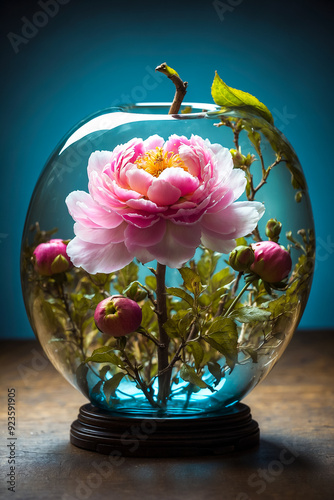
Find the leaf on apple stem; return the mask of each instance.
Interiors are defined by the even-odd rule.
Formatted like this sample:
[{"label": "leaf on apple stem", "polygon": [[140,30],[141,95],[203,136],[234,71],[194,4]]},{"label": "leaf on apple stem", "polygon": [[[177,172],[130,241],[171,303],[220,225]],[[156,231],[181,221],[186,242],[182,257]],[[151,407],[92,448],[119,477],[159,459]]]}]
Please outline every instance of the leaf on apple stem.
[{"label": "leaf on apple stem", "polygon": [[228,108],[247,108],[252,112],[260,116],[273,125],[274,121],[271,113],[267,107],[254,96],[246,92],[229,87],[219,76],[216,71],[211,90],[213,99],[217,105]]}]

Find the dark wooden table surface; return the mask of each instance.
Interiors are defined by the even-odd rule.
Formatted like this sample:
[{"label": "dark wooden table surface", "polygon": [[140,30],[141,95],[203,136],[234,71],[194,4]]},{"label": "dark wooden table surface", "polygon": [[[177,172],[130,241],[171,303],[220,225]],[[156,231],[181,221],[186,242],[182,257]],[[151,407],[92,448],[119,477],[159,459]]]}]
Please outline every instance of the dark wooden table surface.
[{"label": "dark wooden table surface", "polygon": [[[334,499],[334,387],[334,331],[298,331],[278,364],[265,380],[244,400],[252,409],[253,418],[259,422],[261,433],[260,447],[250,451],[219,457],[171,459],[150,459],[113,457],[112,461],[106,456],[78,449],[69,443],[69,426],[76,417],[79,406],[85,402],[84,397],[64,380],[45,358],[36,341],[8,341],[0,343],[1,401],[1,483],[0,498],[20,500],[52,499],[71,500],[101,499],[122,500],[142,499],[149,500],[209,500],[213,499],[242,500]],[[11,442],[15,456],[15,492],[8,491],[7,476],[10,472],[8,457],[10,453],[7,425],[7,389],[15,388],[16,398],[16,440]]]}]

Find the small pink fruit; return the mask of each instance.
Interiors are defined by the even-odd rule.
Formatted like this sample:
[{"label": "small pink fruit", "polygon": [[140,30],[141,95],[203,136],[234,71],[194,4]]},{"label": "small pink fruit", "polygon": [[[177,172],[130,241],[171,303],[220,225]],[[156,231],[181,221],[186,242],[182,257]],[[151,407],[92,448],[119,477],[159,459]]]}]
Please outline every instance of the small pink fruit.
[{"label": "small pink fruit", "polygon": [[142,319],[142,311],[139,305],[133,300],[120,295],[118,296],[113,296],[103,300],[97,305],[94,315],[94,319],[97,327],[102,333],[116,337],[120,337],[135,331],[140,326]]},{"label": "small pink fruit", "polygon": [[40,275],[47,276],[64,272],[73,267],[69,257],[66,251],[67,244],[61,239],[52,239],[48,242],[39,244],[33,252],[34,260],[34,268]]},{"label": "small pink fruit", "polygon": [[271,283],[278,283],[288,276],[292,266],[292,261],[289,253],[281,246],[277,243],[272,241],[263,241],[251,245],[254,251],[255,259],[250,269],[260,277],[264,281]]}]

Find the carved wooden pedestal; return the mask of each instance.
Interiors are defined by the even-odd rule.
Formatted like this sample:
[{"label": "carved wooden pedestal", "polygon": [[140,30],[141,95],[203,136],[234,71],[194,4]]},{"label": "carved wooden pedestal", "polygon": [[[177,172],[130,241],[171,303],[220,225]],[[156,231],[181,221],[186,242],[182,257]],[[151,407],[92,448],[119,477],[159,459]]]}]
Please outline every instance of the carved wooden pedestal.
[{"label": "carved wooden pedestal", "polygon": [[129,415],[121,416],[115,413],[109,413],[88,404],[81,407],[77,420],[72,423],[70,435],[71,443],[78,447],[105,454],[116,452],[124,456],[143,457],[165,457],[217,455],[243,450],[258,445],[259,441],[259,428],[257,422],[253,420],[248,406],[240,403],[219,412],[213,412],[198,416],[161,418],[147,415],[142,417]]}]

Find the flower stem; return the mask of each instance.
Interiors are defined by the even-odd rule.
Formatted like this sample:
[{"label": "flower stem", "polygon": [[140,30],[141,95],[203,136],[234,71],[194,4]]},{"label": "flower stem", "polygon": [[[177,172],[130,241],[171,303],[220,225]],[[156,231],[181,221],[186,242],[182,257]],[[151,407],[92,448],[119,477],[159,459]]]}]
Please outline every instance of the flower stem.
[{"label": "flower stem", "polygon": [[167,319],[167,310],[166,297],[165,280],[166,266],[158,263],[156,272],[157,286],[156,292],[157,298],[157,309],[159,333],[159,340],[161,345],[158,348],[158,371],[160,374],[158,377],[159,385],[158,400],[165,404],[169,395],[170,387],[171,370],[165,370],[169,364],[168,354],[169,338],[163,326]]},{"label": "flower stem", "polygon": [[62,278],[60,278],[55,280],[58,288],[58,292],[60,300],[64,303],[65,310],[70,321],[71,330],[74,335],[75,336],[79,346],[80,350],[84,356],[83,341],[83,336],[73,319],[67,295],[65,292],[63,283]]},{"label": "flower stem", "polygon": [[[169,344],[169,338],[163,326],[168,318],[167,314],[166,293],[165,280],[166,266],[157,262],[156,277],[157,282],[156,297],[156,308],[158,319],[159,336],[160,346],[158,346],[158,379],[159,385],[158,400],[165,407],[170,391],[170,384],[172,369],[169,364],[168,350]],[[179,112],[184,96],[185,96],[188,83],[183,81],[175,70],[163,63],[156,68],[156,71],[162,72],[174,83],[176,90],[172,104],[169,110],[168,114],[175,114]]]},{"label": "flower stem", "polygon": [[139,372],[137,367],[132,364],[130,360],[125,351],[123,349],[122,354],[131,371],[134,375],[128,372],[128,375],[134,379],[136,381],[143,392],[145,396],[153,408],[160,408],[159,404],[155,402],[153,398],[149,392],[145,382],[141,379]]},{"label": "flower stem", "polygon": [[[247,289],[250,284],[251,284],[252,280],[247,280],[246,284],[244,286],[239,293],[235,298],[229,307],[224,316],[224,317],[228,317],[228,316],[233,310],[235,306],[243,294]],[[256,278],[252,279],[255,280]]]}]

